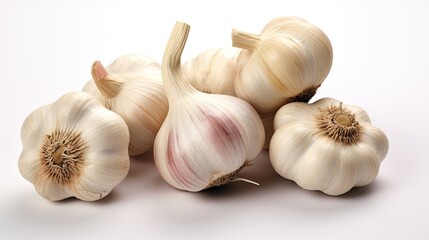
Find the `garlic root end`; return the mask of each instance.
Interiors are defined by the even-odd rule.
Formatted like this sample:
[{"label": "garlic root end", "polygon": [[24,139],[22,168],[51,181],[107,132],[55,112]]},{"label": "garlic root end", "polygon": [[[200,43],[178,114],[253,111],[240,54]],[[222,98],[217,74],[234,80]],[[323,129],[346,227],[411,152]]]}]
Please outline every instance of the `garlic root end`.
[{"label": "garlic root end", "polygon": [[210,182],[205,189],[211,188],[214,187],[220,187],[226,185],[231,182],[239,181],[243,181],[249,183],[255,184],[255,185],[259,186],[259,184],[253,181],[246,179],[237,177],[240,171],[245,167],[253,165],[252,161],[246,160],[243,165],[236,170],[232,172],[219,177],[214,177]]}]

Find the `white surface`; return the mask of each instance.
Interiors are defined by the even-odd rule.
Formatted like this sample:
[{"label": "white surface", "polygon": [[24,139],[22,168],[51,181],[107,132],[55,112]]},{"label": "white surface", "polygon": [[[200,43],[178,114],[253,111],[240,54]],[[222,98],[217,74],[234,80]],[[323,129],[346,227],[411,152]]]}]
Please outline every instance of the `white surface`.
[{"label": "white surface", "polygon": [[[427,98],[429,60],[428,5],[422,1],[311,1],[231,1],[227,3],[179,1],[155,1],[144,3],[125,1],[20,1],[0,1],[0,69],[1,149],[2,155],[0,173],[0,239],[117,239],[123,237],[130,239],[339,239],[429,239],[428,174],[429,160],[426,156],[429,116],[426,102]],[[297,15],[320,27],[332,41],[334,52],[334,62],[331,72],[313,100],[328,96],[363,107],[369,114],[374,124],[384,130],[390,141],[390,149],[375,182],[367,187],[356,189],[340,197],[330,197],[318,192],[309,192],[276,175],[264,154],[254,165],[243,171],[242,176],[261,183],[260,187],[238,182],[223,188],[197,193],[181,192],[170,187],[159,177],[149,154],[133,160],[129,176],[105,200],[89,203],[71,199],[59,202],[49,202],[38,195],[31,184],[21,177],[17,167],[17,161],[21,150],[20,127],[26,116],[37,107],[50,103],[67,91],[80,90],[90,77],[90,66],[96,58],[107,64],[122,54],[133,52],[144,53],[160,61],[172,27],[177,20],[188,22],[192,27],[183,58],[185,60],[207,48],[229,46],[231,27],[257,33],[271,19],[283,15]]]}]

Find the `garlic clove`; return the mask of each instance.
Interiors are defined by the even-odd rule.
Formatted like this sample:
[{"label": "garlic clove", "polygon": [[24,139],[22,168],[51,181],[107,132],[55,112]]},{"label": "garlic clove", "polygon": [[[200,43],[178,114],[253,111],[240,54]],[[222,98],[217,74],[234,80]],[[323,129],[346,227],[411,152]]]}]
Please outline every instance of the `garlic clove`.
[{"label": "garlic clove", "polygon": [[331,43],[325,34],[318,28],[300,19],[290,19],[286,21],[280,21],[262,32],[262,34],[253,34],[233,29],[232,34],[233,46],[244,49],[240,53],[239,60],[243,66],[235,81],[235,88],[237,95],[252,104],[259,112],[266,113],[274,111],[288,102],[308,102],[314,95],[328,74],[331,68],[333,56]]},{"label": "garlic clove", "polygon": [[89,80],[82,90],[96,96],[104,106],[120,115],[125,121],[130,130],[130,141],[129,152],[130,156],[135,156],[144,153],[152,147],[156,135],[168,111],[168,103],[165,94],[161,76],[160,65],[153,59],[147,56],[139,54],[128,54],[118,58],[106,68],[98,61],[94,62],[92,69],[93,80]]},{"label": "garlic clove", "polygon": [[234,83],[234,79],[236,78],[237,70],[237,61],[240,50],[236,48],[212,48],[204,51],[195,57],[184,63],[181,69],[183,77],[189,81],[193,87],[202,92],[235,96]]},{"label": "garlic clove", "polygon": [[250,160],[254,159],[261,152],[264,139],[264,130],[261,120],[253,107],[245,101],[232,96],[216,94],[209,94],[198,91],[185,79],[181,71],[180,58],[186,42],[190,26],[184,23],[177,22],[172,32],[163,57],[162,70],[164,84],[170,107],[166,118],[155,140],[154,149],[154,158],[156,166],[162,178],[173,187],[183,190],[195,192],[211,187],[223,185],[238,179],[237,176],[241,169],[249,164]]},{"label": "garlic clove", "polygon": [[276,172],[286,178],[294,181],[304,189],[321,191],[334,196],[343,194],[356,186],[363,186],[371,183],[377,176],[381,163],[387,154],[389,146],[387,138],[381,130],[372,125],[366,112],[362,109],[356,106],[345,105],[337,100],[329,98],[324,98],[312,104],[301,103],[297,102],[284,105],[276,114],[274,121],[274,134],[271,140],[269,152],[272,165]]},{"label": "garlic clove", "polygon": [[128,172],[129,166],[128,148],[129,134],[126,124],[120,116],[106,109],[92,96],[83,92],[72,92],[64,95],[55,102],[35,110],[24,121],[21,132],[23,148],[18,161],[18,166],[22,176],[34,185],[37,192],[44,198],[55,201],[73,196],[86,201],[93,201],[105,197],[118,184],[124,179]]}]

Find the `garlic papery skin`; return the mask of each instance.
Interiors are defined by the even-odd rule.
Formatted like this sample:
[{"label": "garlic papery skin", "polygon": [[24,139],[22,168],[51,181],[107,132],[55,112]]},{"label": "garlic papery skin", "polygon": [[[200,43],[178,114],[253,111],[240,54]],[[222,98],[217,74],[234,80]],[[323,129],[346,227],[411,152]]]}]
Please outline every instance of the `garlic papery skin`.
[{"label": "garlic papery skin", "polygon": [[156,137],[154,147],[154,158],[156,166],[162,178],[169,184],[178,189],[195,192],[211,187],[224,185],[232,181],[238,180],[237,175],[242,168],[248,165],[261,152],[264,141],[264,130],[261,120],[256,111],[252,106],[243,100],[233,96],[218,94],[210,94],[198,91],[181,74],[181,67],[180,58],[186,42],[190,26],[184,23],[177,22],[173,29],[164,54],[162,65],[162,73],[165,88],[170,107],[167,116]]},{"label": "garlic papery skin", "polygon": [[311,104],[296,102],[284,105],[275,115],[274,124],[275,132],[271,139],[269,153],[271,163],[276,172],[285,178],[295,181],[301,187],[308,190],[318,190],[330,195],[340,195],[345,193],[355,186],[363,186],[372,182],[377,176],[381,163],[388,153],[389,143],[383,131],[371,124],[368,114],[362,109],[356,106],[346,105],[339,101],[331,98],[323,98]]},{"label": "garlic papery skin", "polygon": [[[303,19],[299,17],[293,16],[281,16],[272,20],[266,24],[261,32],[263,34],[269,34],[273,33],[276,34],[286,30],[286,32],[293,26],[298,27],[302,24],[309,23]],[[310,29],[316,26],[309,25],[311,26],[306,26]]]},{"label": "garlic papery skin", "polygon": [[333,53],[331,44],[327,36],[317,27],[301,19],[287,18],[286,21],[276,21],[272,23],[260,34],[252,34],[236,30],[232,30],[232,38],[233,46],[244,49],[240,52],[239,61],[242,65],[240,72],[235,81],[235,89],[237,96],[249,102],[260,112],[266,113],[275,111],[284,104],[295,101],[308,102],[314,95],[329,73],[333,59]]},{"label": "garlic papery skin", "polygon": [[182,66],[182,76],[189,81],[193,87],[202,92],[235,96],[234,83],[237,73],[237,62],[240,49],[229,47],[231,48],[213,48],[205,50],[195,57],[185,62]]},{"label": "garlic papery skin", "polygon": [[168,108],[168,102],[165,93],[162,81],[160,65],[153,59],[147,56],[140,54],[128,54],[118,58],[106,68],[98,61],[94,62],[91,70],[93,78],[84,86],[83,91],[87,92],[95,96],[107,108],[117,113],[124,119],[128,126],[130,131],[130,139],[129,152],[130,156],[135,156],[143,153],[152,148],[156,135],[167,114]]},{"label": "garlic papery skin", "polygon": [[55,102],[42,107],[32,112],[23,123],[21,131],[21,136],[23,148],[19,158],[18,165],[21,175],[27,180],[32,183],[39,194],[46,199],[54,201],[72,197],[87,201],[94,201],[105,197],[125,178],[128,173],[130,162],[128,154],[129,134],[127,126],[123,119],[117,114],[103,107],[100,102],[88,93],[80,92],[72,92],[64,95]]}]

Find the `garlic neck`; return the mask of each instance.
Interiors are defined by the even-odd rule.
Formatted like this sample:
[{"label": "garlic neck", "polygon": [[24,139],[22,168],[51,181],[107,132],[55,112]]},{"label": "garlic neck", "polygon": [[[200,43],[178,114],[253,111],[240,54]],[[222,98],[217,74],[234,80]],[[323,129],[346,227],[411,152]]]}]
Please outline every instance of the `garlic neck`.
[{"label": "garlic neck", "polygon": [[233,29],[232,32],[232,46],[252,51],[256,49],[261,41],[262,41],[262,36],[260,35],[248,33]]},{"label": "garlic neck", "polygon": [[346,144],[355,144],[359,142],[361,134],[361,128],[359,124],[356,120],[355,115],[349,110],[341,106],[335,106],[333,105],[320,109],[320,115],[318,119],[319,123],[319,130],[323,135],[327,136],[336,141]]},{"label": "garlic neck", "polygon": [[187,80],[183,78],[181,71],[181,56],[185,46],[190,29],[190,27],[188,24],[180,22],[176,22],[164,53],[161,70],[166,93],[170,105],[178,99],[181,99],[182,96],[192,92],[196,91]]},{"label": "garlic neck", "polygon": [[100,61],[95,61],[92,66],[92,70],[91,71],[94,81],[96,85],[100,91],[105,97],[112,98],[118,95],[122,88],[123,83],[117,80],[110,74],[107,71],[101,63]]}]

